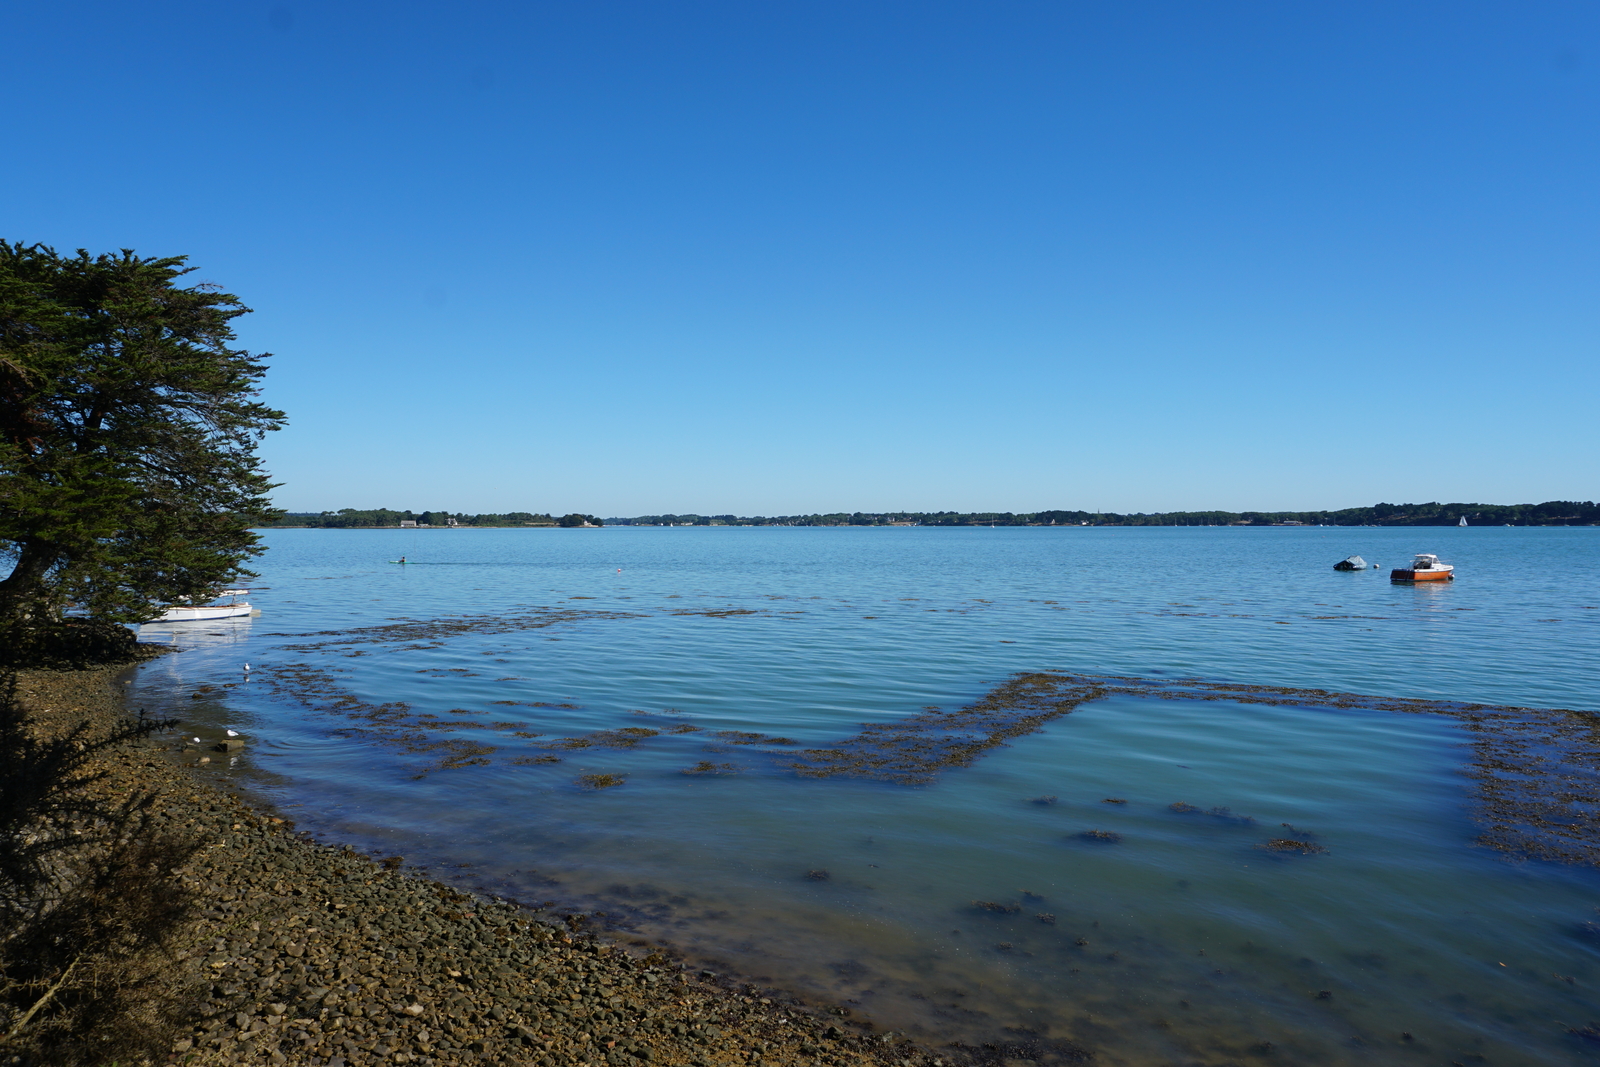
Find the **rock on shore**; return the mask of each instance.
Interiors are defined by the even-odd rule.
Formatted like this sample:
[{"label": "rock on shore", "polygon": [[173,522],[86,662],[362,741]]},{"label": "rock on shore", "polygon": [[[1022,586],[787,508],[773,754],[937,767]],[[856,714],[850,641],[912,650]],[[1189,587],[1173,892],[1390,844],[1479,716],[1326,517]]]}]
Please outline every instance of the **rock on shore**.
[{"label": "rock on shore", "polygon": [[[202,989],[201,1009],[174,1050],[174,1061],[199,1065],[245,1063],[356,1067],[378,1063],[690,1067],[940,1064],[924,1049],[785,998],[723,983],[707,972],[691,973],[662,955],[639,956],[551,923],[510,902],[479,898],[295,834],[292,824],[197,780],[153,748],[129,748],[103,761],[107,777],[94,787],[119,795],[154,789],[165,828],[187,830],[203,843],[194,860],[178,874],[200,895],[202,909],[184,933],[177,963]],[[106,726],[123,715],[113,671],[25,672],[18,693],[46,728],[86,720]]]}]

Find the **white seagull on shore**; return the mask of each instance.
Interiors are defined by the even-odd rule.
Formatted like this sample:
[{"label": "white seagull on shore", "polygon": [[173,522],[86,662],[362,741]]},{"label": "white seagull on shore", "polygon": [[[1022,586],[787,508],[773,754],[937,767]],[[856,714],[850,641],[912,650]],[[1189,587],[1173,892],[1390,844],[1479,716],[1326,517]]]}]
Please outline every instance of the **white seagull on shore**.
[{"label": "white seagull on shore", "polygon": [[247,661],[243,666],[243,670],[248,673],[251,669],[250,665]]},{"label": "white seagull on shore", "polygon": [[201,739],[199,737],[195,737],[192,739],[194,743],[201,743]]},{"label": "white seagull on shore", "polygon": [[237,732],[229,728],[226,732],[228,737],[232,738],[240,736]]}]

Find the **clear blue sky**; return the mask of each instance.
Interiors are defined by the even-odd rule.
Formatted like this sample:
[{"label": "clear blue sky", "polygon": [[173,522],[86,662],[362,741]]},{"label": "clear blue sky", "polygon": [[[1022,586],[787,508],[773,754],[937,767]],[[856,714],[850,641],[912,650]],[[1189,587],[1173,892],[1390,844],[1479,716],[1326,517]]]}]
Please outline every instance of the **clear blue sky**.
[{"label": "clear blue sky", "polygon": [[1600,497],[1600,226],[1600,6],[1593,3],[851,2],[77,2],[57,0],[3,9],[6,162],[0,169],[0,234],[64,247],[182,255],[257,310],[240,324],[245,346],[275,353],[267,394],[292,420],[265,448],[282,507],[779,514],[819,510],[1305,508],[1438,499],[1501,502]]}]

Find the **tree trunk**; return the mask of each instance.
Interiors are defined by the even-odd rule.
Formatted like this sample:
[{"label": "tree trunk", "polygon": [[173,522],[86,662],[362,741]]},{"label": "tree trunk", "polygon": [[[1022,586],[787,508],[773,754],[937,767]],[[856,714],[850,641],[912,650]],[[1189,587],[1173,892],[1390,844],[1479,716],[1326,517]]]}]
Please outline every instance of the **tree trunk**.
[{"label": "tree trunk", "polygon": [[55,614],[46,591],[46,577],[60,559],[59,549],[49,543],[31,540],[25,542],[16,564],[10,576],[0,582],[0,628],[7,628],[13,625],[52,620]]}]

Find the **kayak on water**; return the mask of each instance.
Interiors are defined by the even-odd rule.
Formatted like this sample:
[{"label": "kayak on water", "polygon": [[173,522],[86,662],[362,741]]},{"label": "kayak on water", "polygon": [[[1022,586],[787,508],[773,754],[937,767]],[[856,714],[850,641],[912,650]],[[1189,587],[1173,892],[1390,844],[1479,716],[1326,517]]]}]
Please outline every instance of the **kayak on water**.
[{"label": "kayak on water", "polygon": [[402,560],[394,560],[386,561],[392,564],[406,564],[412,561]]}]

